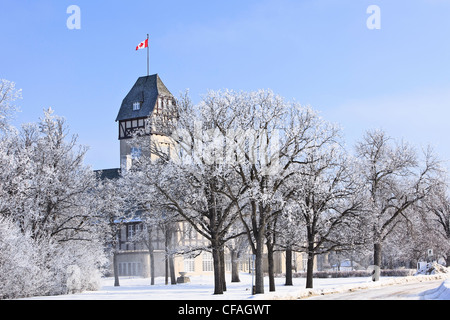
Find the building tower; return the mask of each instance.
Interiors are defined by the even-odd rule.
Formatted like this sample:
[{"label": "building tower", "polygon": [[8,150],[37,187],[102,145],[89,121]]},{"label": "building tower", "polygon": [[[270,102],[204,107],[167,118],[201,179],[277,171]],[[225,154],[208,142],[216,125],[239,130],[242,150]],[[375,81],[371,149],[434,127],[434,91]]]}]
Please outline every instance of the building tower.
[{"label": "building tower", "polygon": [[168,123],[165,121],[161,122],[160,119],[169,120],[174,118],[173,110],[172,106],[174,105],[175,101],[174,97],[161,80],[157,73],[153,75],[140,77],[123,100],[119,111],[116,120],[119,124],[118,137],[120,141],[120,163],[122,171],[128,169],[131,165],[132,159],[141,155],[142,151],[138,147],[134,147],[126,142],[136,134],[149,136],[157,141],[161,144],[165,143],[160,131],[164,129],[154,124],[161,123]]}]

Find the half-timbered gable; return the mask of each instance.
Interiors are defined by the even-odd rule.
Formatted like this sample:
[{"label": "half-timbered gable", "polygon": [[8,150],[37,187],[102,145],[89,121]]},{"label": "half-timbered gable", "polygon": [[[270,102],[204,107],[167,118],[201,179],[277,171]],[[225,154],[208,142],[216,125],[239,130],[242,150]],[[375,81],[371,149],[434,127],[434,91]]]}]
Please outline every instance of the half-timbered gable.
[{"label": "half-timbered gable", "polygon": [[119,122],[119,127],[118,136],[120,140],[132,138],[135,134],[142,135],[160,134],[176,117],[176,113],[174,108],[175,100],[173,96],[163,83],[158,75],[154,74],[149,76],[140,77],[123,100],[115,122]]}]

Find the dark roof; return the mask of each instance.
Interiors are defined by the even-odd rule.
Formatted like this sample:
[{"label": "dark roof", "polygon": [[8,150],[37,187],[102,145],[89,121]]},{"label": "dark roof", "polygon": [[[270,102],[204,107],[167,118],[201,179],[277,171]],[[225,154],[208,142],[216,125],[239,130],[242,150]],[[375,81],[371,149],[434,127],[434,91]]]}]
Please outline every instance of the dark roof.
[{"label": "dark roof", "polygon": [[111,169],[95,170],[94,172],[98,178],[102,179],[100,180],[110,179],[110,180],[119,178],[120,176],[121,171],[120,168],[115,168]]},{"label": "dark roof", "polygon": [[[136,82],[125,98],[123,100],[121,107],[117,116],[116,121],[139,118],[147,117],[151,115],[155,106],[158,95],[165,96],[173,96],[161,80],[158,74],[148,76],[140,77]],[[140,110],[133,110],[133,102],[141,102]]]}]

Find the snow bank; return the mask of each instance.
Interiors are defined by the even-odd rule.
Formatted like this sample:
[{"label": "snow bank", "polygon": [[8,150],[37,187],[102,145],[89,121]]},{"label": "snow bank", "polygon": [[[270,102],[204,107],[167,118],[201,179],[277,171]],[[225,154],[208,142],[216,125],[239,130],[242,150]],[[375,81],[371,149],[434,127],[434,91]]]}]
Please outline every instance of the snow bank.
[{"label": "snow bank", "polygon": [[428,263],[426,264],[421,268],[417,271],[416,275],[429,275],[445,273],[450,273],[449,269],[435,262],[431,263]]},{"label": "snow bank", "polygon": [[426,291],[423,295],[422,298],[428,300],[450,300],[450,279],[446,279],[438,288]]}]

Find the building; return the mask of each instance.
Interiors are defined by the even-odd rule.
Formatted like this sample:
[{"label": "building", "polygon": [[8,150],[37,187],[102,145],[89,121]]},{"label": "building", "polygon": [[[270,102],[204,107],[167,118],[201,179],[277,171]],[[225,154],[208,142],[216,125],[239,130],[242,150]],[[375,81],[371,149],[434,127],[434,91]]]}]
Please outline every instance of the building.
[{"label": "building", "polygon": [[[164,135],[164,126],[154,125],[160,123],[164,124],[177,117],[174,111],[175,101],[174,97],[161,80],[158,74],[140,77],[123,100],[116,119],[118,123],[118,138],[120,142],[120,168],[102,170],[98,172],[102,179],[117,179],[123,170],[129,170],[134,157],[153,155],[128,143],[133,136],[139,135],[145,138],[152,139],[162,147],[171,147]],[[204,252],[194,254],[176,254],[171,261],[166,258],[167,239],[171,240],[171,247],[183,246],[187,244],[200,243],[206,241],[186,222],[180,221],[168,230],[158,229],[152,231],[151,241],[156,277],[166,275],[169,262],[173,262],[176,277],[181,272],[186,272],[190,275],[206,273],[213,273],[213,264],[212,253]],[[123,225],[118,236],[118,252],[117,259],[119,276],[150,276],[150,263],[151,259],[148,243],[136,242],[134,236],[143,230],[143,223],[138,219],[124,220],[117,222]],[[299,272],[306,270],[306,255],[293,253],[293,260],[294,271]],[[285,269],[285,254],[277,251],[274,256],[275,273],[283,273]],[[251,256],[249,249],[239,258],[239,269],[244,272],[250,272]],[[231,271],[231,264],[230,251],[225,254],[226,271]],[[156,121],[163,118],[165,121]]]}]

